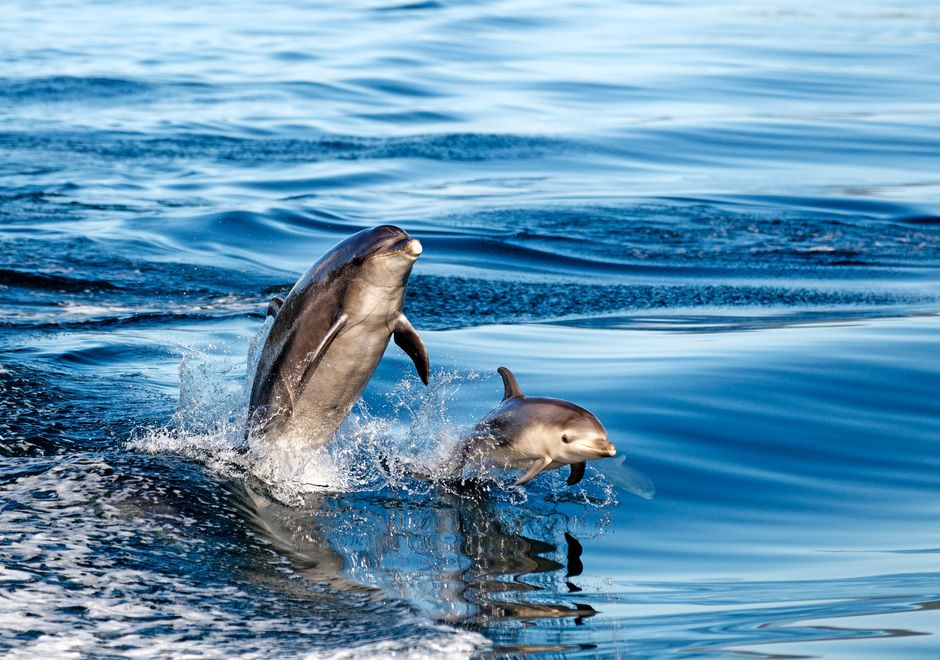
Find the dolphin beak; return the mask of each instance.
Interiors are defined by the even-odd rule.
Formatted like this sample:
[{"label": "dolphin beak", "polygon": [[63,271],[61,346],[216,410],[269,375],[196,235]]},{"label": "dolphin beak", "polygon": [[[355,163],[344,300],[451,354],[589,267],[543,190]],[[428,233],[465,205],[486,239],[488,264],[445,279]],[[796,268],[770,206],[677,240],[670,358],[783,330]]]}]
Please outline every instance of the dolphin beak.
[{"label": "dolphin beak", "polygon": [[422,254],[423,248],[422,244],[416,239],[410,239],[407,243],[404,252],[408,255],[414,258],[418,257]]},{"label": "dolphin beak", "polygon": [[608,448],[607,451],[608,456],[612,457],[615,456],[616,452],[616,447],[611,443]]}]

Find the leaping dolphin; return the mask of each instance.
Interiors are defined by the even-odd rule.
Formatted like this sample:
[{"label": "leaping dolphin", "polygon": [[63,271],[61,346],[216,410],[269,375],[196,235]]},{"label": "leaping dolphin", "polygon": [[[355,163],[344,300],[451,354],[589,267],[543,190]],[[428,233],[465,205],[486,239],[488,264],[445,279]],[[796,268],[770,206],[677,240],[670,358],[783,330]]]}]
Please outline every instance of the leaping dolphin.
[{"label": "leaping dolphin", "polygon": [[504,392],[502,403],[476,425],[470,438],[464,448],[464,464],[469,462],[487,464],[502,468],[522,468],[526,471],[516,480],[515,485],[525,484],[543,471],[570,465],[569,486],[578,483],[584,477],[587,460],[614,456],[617,450],[608,439],[606,431],[597,418],[584,408],[564,400],[544,397],[525,397],[512,372],[505,366],[497,369],[503,380]]},{"label": "leaping dolphin", "polygon": [[381,358],[391,337],[411,357],[422,381],[427,385],[429,376],[428,354],[423,342],[401,310],[411,269],[422,251],[421,243],[397,227],[385,225],[355,233],[324,254],[298,281],[285,298],[274,297],[267,310],[275,318],[261,352],[251,391],[246,434],[311,450],[327,444],[362,393]]}]

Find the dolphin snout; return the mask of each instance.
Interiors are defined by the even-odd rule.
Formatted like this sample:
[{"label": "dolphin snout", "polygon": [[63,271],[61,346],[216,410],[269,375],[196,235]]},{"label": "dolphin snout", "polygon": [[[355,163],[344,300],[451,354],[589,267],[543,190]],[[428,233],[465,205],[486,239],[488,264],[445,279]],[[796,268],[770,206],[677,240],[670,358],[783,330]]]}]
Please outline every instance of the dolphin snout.
[{"label": "dolphin snout", "polygon": [[610,441],[605,438],[599,438],[594,441],[594,448],[600,457],[613,456],[616,454],[616,448]]},{"label": "dolphin snout", "polygon": [[407,243],[405,249],[405,253],[416,258],[422,254],[423,247],[419,240],[415,239],[410,239]]},{"label": "dolphin snout", "polygon": [[406,237],[389,247],[384,253],[385,256],[403,256],[415,260],[422,254],[423,247],[419,240]]}]

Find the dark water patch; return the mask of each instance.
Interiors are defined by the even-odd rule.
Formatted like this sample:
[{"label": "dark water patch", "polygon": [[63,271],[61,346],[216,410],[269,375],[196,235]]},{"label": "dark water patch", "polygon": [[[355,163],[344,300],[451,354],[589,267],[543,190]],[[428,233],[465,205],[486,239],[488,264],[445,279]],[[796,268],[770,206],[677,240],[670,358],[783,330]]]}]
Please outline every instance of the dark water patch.
[{"label": "dark water patch", "polygon": [[381,12],[403,12],[427,10],[440,9],[447,6],[445,3],[434,0],[430,0],[423,2],[419,2],[407,3],[396,5],[383,6],[375,8],[374,11]]},{"label": "dark water patch", "polygon": [[[279,82],[278,88],[305,100],[327,100],[334,101],[341,100],[349,102],[362,102],[371,96],[366,91],[335,82],[312,81],[306,80],[290,80]],[[303,124],[289,126],[301,131],[309,130],[308,126]]]},{"label": "dark water patch", "polygon": [[[46,187],[28,186],[18,189],[8,187],[0,197],[0,219],[4,223],[0,230],[9,235],[24,226],[32,229],[32,234],[37,231],[33,226],[40,223],[73,220],[80,210],[73,202],[77,187],[68,185],[54,184]],[[56,175],[60,169],[55,167],[36,172],[21,164],[12,168],[14,176],[43,176]]]},{"label": "dark water patch", "polygon": [[[732,266],[738,268],[777,269],[855,265],[882,266],[940,266],[940,234],[929,225],[906,228],[892,221],[896,205],[864,204],[865,215],[858,214],[862,209],[851,200],[816,200],[827,212],[774,210],[774,199],[755,198],[751,209],[741,209],[699,200],[672,200],[667,204],[643,201],[623,206],[563,206],[493,209],[466,215],[449,216],[440,220],[451,226],[485,232],[500,232],[502,243],[538,249],[576,259],[606,260],[639,266],[668,263],[679,265]],[[807,206],[808,200],[790,200],[789,204]],[[510,248],[492,246],[490,254]]]},{"label": "dark water patch", "polygon": [[344,81],[345,83],[388,94],[413,98],[431,98],[439,95],[439,94],[421,85],[401,80],[389,78],[351,78]]},{"label": "dark water patch", "polygon": [[[168,263],[115,254],[110,244],[82,238],[55,241],[31,240],[2,241],[3,254],[16,263],[5,263],[0,256],[0,302],[7,310],[0,319],[0,327],[46,329],[88,326],[153,325],[224,317],[249,313],[266,306],[268,297],[262,290],[271,283],[265,275],[200,265]],[[50,260],[56,264],[56,272],[49,272]]]},{"label": "dark water patch", "polygon": [[[4,205],[0,208],[5,208],[7,204],[38,202],[61,197],[62,193],[47,189],[32,187],[24,187],[19,189],[13,188],[4,189],[4,193],[0,193],[0,201]],[[54,170],[46,170],[38,173],[46,174]],[[27,174],[37,174],[37,172],[30,172]]]},{"label": "dark water patch", "polygon": [[456,122],[460,120],[459,116],[453,113],[447,113],[423,110],[415,110],[415,111],[363,113],[356,115],[356,117],[368,120],[394,124],[407,125],[412,125],[416,123],[426,124]]},{"label": "dark water patch", "polygon": [[896,218],[896,221],[905,224],[922,225],[929,226],[940,225],[940,216],[929,216],[924,215],[920,216],[904,216]]},{"label": "dark water patch", "polygon": [[494,134],[444,134],[390,140],[376,152],[385,158],[425,158],[430,160],[453,161],[474,161],[532,159],[567,151],[583,151],[592,149],[588,144],[561,138],[537,136]]},{"label": "dark water patch", "polygon": [[[46,363],[39,368],[25,364],[36,357],[29,351],[12,352],[8,349],[0,352],[0,456],[11,457],[66,455],[76,451],[99,450],[111,445],[128,434],[133,426],[154,419],[145,415],[167,409],[167,399],[147,390],[133,377],[128,378],[121,376],[105,379],[80,369],[76,371]],[[133,392],[140,398],[133,406],[114,405],[120,392]]]},{"label": "dark water patch", "polygon": [[29,103],[85,102],[114,102],[148,93],[154,89],[152,85],[136,80],[119,78],[97,77],[52,76],[48,77],[18,79],[14,78],[0,78],[0,98],[8,102]]},{"label": "dark water patch", "polygon": [[[3,241],[0,253],[0,268],[10,273],[10,284],[20,281],[23,287],[38,289],[54,289],[58,286],[68,292],[83,292],[87,290],[100,293],[112,292],[116,296],[146,292],[153,295],[206,295],[230,293],[243,287],[250,291],[266,281],[263,276],[250,272],[236,273],[224,268],[195,264],[160,262],[125,253],[116,253],[112,242],[79,237],[62,240],[19,239]],[[49,263],[55,263],[56,269],[50,273]],[[29,283],[32,276],[38,277],[35,285]],[[48,286],[47,277],[51,279],[53,286]],[[94,280],[88,275],[99,275]]]},{"label": "dark water patch", "polygon": [[75,310],[67,305],[56,308],[51,305],[47,308],[37,310],[29,316],[9,319],[0,324],[9,328],[24,327],[37,331],[88,331],[92,330],[105,331],[135,328],[144,329],[174,327],[178,329],[202,325],[208,322],[223,322],[227,320],[240,320],[248,317],[264,320],[269,297],[263,296],[223,308],[195,304],[190,306],[175,303],[168,311],[144,311],[132,309],[103,308],[96,310]]},{"label": "dark water patch", "polygon": [[98,280],[90,280],[43,273],[32,273],[0,268],[0,286],[10,286],[23,288],[42,289],[67,292],[77,292],[111,290],[118,288],[109,282]]},{"label": "dark water patch", "polygon": [[270,56],[276,59],[287,62],[304,62],[315,61],[319,59],[319,57],[312,53],[293,50],[287,50],[274,53]]},{"label": "dark water patch", "polygon": [[57,291],[38,295],[34,290],[24,295],[11,295],[0,288],[0,302],[10,310],[0,320],[0,328],[41,331],[90,330],[96,328],[100,331],[136,327],[143,328],[176,326],[180,328],[212,320],[236,319],[251,316],[263,318],[270,296],[262,293],[228,294],[221,296],[217,293],[201,294],[186,291],[140,290],[131,295],[114,296],[67,295]]},{"label": "dark water patch", "polygon": [[56,356],[57,360],[68,364],[85,367],[120,368],[124,363],[139,364],[148,362],[157,357],[161,357],[166,354],[162,348],[154,347],[137,346],[133,347],[116,343],[90,345],[86,344],[81,347],[63,351]]},{"label": "dark water patch", "polygon": [[805,313],[807,308],[817,307],[822,316],[856,315],[866,308],[882,308],[886,314],[895,307],[931,309],[938,301],[937,296],[887,291],[883,292],[813,288],[796,285],[717,285],[701,284],[689,285],[655,284],[607,285],[581,283],[544,283],[414,275],[412,279],[406,303],[409,317],[422,327],[439,329],[482,325],[565,321],[570,324],[595,325],[607,316],[618,317],[633,311],[648,310],[714,309],[719,316],[722,308],[753,308],[765,311],[790,309],[795,313]]},{"label": "dark water patch", "polygon": [[339,174],[297,179],[286,179],[282,178],[247,181],[240,182],[241,186],[251,189],[281,193],[289,193],[301,191],[311,191],[324,192],[354,189],[361,187],[369,187],[379,185],[388,185],[401,180],[394,173],[361,172],[359,173]]},{"label": "dark water patch", "polygon": [[80,158],[165,160],[192,159],[239,163],[280,162],[284,163],[311,162],[327,159],[381,159],[414,158],[444,161],[469,161],[529,159],[566,151],[591,149],[588,143],[548,137],[489,134],[452,134],[389,138],[372,138],[337,135],[329,135],[313,138],[244,138],[207,134],[187,134],[159,137],[134,133],[95,132],[90,134],[52,133],[39,134],[6,132],[0,134],[0,145],[11,151],[38,152],[50,157],[54,154],[72,154]]},{"label": "dark water patch", "polygon": [[0,423],[0,456],[6,457],[47,455],[75,450],[77,443],[69,436],[71,429],[59,415],[60,411],[65,412],[66,407],[61,393],[29,370],[21,368],[14,371],[6,355],[0,353]]},{"label": "dark water patch", "polygon": [[765,207],[778,207],[803,212],[810,212],[817,217],[848,222],[862,222],[874,220],[890,221],[899,215],[916,213],[919,206],[907,202],[869,197],[834,197],[787,195],[734,195],[731,199]]}]

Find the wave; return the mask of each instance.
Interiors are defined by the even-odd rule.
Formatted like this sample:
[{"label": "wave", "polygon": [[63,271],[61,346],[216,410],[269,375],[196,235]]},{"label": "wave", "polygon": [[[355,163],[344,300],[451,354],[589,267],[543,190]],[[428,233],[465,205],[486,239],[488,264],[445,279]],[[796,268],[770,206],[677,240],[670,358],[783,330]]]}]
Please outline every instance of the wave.
[{"label": "wave", "polygon": [[31,78],[0,78],[0,99],[18,104],[31,103],[90,102],[113,102],[146,94],[154,90],[154,86],[144,81],[122,78],[62,76]]},{"label": "wave", "polygon": [[747,317],[751,311],[758,323],[760,316],[775,316],[777,322],[786,317],[797,319],[816,308],[818,314],[831,318],[898,314],[905,310],[933,308],[938,301],[937,295],[886,291],[859,291],[789,286],[782,282],[759,285],[659,284],[595,285],[576,282],[556,283],[541,283],[469,278],[416,276],[410,284],[406,312],[419,327],[452,328],[492,324],[551,322],[593,325],[602,324],[606,317],[623,324],[623,316],[635,313],[642,317],[657,313],[700,314],[707,324],[710,311],[717,317],[736,309],[739,317]]},{"label": "wave", "polygon": [[0,285],[22,288],[69,292],[113,291],[119,288],[109,282],[95,279],[85,279],[52,274],[33,272],[26,272],[8,269],[0,268]]},{"label": "wave", "polygon": [[[787,278],[832,280],[834,272],[847,279],[903,280],[906,268],[928,269],[940,264],[940,234],[930,220],[904,221],[907,205],[879,203],[861,204],[824,199],[755,197],[744,200],[636,200],[630,204],[603,205],[574,202],[488,208],[468,213],[403,219],[402,226],[421,239],[428,249],[421,264],[446,264],[456,273],[469,270],[534,275],[594,275],[617,279],[639,275],[682,277],[691,280],[704,276],[718,278],[765,273]],[[130,217],[122,223],[133,236],[116,248],[162,259],[165,254],[199,256],[201,273],[230,261],[284,272],[286,265],[300,273],[337,240],[376,223],[371,217],[316,208],[275,207],[263,212],[239,210],[169,216],[155,227],[149,217]],[[315,183],[278,180],[256,185],[291,189],[295,184],[308,189]],[[358,175],[330,176],[331,185],[344,186]],[[779,210],[785,203],[808,210]],[[95,211],[70,203],[83,214]]]},{"label": "wave", "polygon": [[[573,203],[486,209],[439,218],[433,223],[439,235],[442,228],[476,234],[479,239],[498,241],[487,246],[489,252],[507,251],[516,247],[543,250],[547,259],[555,256],[604,264],[698,266],[785,270],[851,266],[886,267],[909,266],[929,267],[940,263],[940,235],[929,222],[904,224],[900,219],[914,210],[910,204],[872,200],[768,196],[737,196],[725,199],[696,198],[638,199],[628,204],[610,205]],[[440,249],[460,250],[459,240],[443,241]],[[483,255],[472,255],[466,263],[478,263]],[[529,258],[525,266],[532,267],[539,258]]]},{"label": "wave", "polygon": [[139,159],[154,161],[184,159],[239,163],[293,163],[332,160],[416,159],[458,162],[533,159],[566,152],[607,151],[604,147],[584,141],[553,137],[506,134],[456,133],[383,138],[342,135],[320,135],[309,138],[244,138],[215,134],[181,134],[157,136],[145,133],[95,131],[86,133],[0,132],[0,143],[6,150],[55,154],[72,154],[81,159]]},{"label": "wave", "polygon": [[[582,205],[500,208],[411,222],[405,226],[425,244],[425,252],[410,281],[407,312],[421,328],[450,328],[495,323],[561,322],[591,326],[663,313],[715,326],[730,309],[744,323],[749,310],[758,324],[774,318],[887,316],[933,310],[940,296],[930,264],[940,263],[940,235],[931,224],[898,222],[892,207],[869,209],[872,215],[849,220],[835,212],[814,217],[740,210],[694,200],[624,206]],[[128,238],[15,238],[3,241],[5,258],[0,258],[0,296],[11,309],[0,325],[20,327],[118,327],[200,323],[214,319],[258,317],[271,295],[289,290],[295,278],[336,241],[370,224],[349,214],[276,208],[265,212],[239,211],[169,216],[156,225],[147,217],[127,219],[120,224]]]}]

